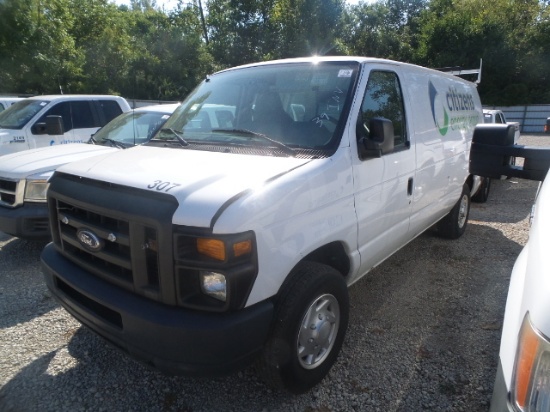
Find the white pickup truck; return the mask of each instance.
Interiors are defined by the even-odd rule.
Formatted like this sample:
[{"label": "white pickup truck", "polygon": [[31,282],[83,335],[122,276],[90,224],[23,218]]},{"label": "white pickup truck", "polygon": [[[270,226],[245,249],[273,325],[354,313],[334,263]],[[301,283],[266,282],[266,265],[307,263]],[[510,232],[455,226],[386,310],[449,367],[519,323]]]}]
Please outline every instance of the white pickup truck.
[{"label": "white pickup truck", "polygon": [[48,197],[53,242],[46,246],[41,256],[47,286],[67,310],[81,322],[130,355],[166,372],[204,375],[227,372],[255,360],[267,383],[299,394],[310,389],[325,377],[338,356],[348,326],[349,306],[348,287],[418,235],[435,225],[439,234],[452,239],[462,236],[467,226],[473,177],[468,172],[469,150],[475,126],[482,121],[482,107],[475,85],[452,75],[399,62],[363,57],[320,57],[266,62],[233,68],[208,76],[187,98],[151,141],[138,147],[62,166],[51,176]]},{"label": "white pickup truck", "polygon": [[102,128],[92,137],[88,136],[89,144],[76,144],[51,146],[14,153],[0,157],[0,231],[21,238],[33,240],[50,238],[46,197],[49,180],[56,168],[67,163],[79,161],[93,156],[112,152],[144,143],[150,139],[174,111],[178,104],[169,104],[144,107],[121,114]]},{"label": "white pickup truck", "polygon": [[0,113],[0,156],[25,150],[69,143],[85,143],[93,133],[113,119],[124,112],[131,110],[128,102],[122,97],[107,95],[48,95],[25,98],[15,103]]},{"label": "white pickup truck", "polygon": [[[512,272],[505,311],[499,355],[499,360],[490,412],[537,412],[550,411],[550,256],[548,249],[550,242],[550,183],[548,175],[550,164],[550,148],[518,146],[514,145],[514,129],[509,125],[488,128],[486,134],[477,132],[472,145],[470,170],[478,175],[492,177],[503,175],[544,181],[539,190],[531,218],[532,224],[529,235],[529,240],[517,259]],[[512,166],[506,161],[511,156],[524,158],[523,167]],[[497,130],[496,134],[490,130]]]},{"label": "white pickup truck", "polygon": [[484,119],[484,123],[489,124],[504,124],[508,125],[512,127],[514,132],[514,144],[518,144],[517,143],[520,137],[520,122],[508,122],[506,118],[504,113],[500,110],[496,109],[484,109],[483,112]]}]

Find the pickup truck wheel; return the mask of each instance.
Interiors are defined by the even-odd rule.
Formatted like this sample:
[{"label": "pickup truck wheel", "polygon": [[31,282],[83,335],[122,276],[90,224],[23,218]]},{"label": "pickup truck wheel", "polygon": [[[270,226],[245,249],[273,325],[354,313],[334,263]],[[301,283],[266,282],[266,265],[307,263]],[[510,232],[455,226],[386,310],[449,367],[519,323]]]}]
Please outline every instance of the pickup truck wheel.
[{"label": "pickup truck wheel", "polygon": [[321,381],[325,377],[336,360],[342,345],[347,327],[349,314],[349,300],[347,286],[341,274],[329,266],[312,262],[305,262],[297,267],[283,286],[276,305],[276,312],[270,335],[257,365],[261,375],[269,386],[298,394],[306,392]]},{"label": "pickup truck wheel", "polygon": [[479,203],[484,203],[488,200],[489,192],[490,192],[491,180],[490,178],[484,178],[483,181],[475,195],[470,199],[474,202]]},{"label": "pickup truck wheel", "polygon": [[443,237],[450,239],[457,239],[463,234],[466,228],[470,209],[470,198],[468,185],[464,184],[461,196],[451,211],[441,220],[437,224],[438,233]]}]

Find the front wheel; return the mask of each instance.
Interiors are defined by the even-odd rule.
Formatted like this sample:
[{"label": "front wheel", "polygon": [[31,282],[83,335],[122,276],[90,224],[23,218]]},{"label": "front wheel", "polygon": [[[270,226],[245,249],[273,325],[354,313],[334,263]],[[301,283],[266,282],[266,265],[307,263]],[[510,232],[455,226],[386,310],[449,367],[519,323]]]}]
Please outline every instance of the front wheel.
[{"label": "front wheel", "polygon": [[437,224],[438,233],[443,237],[450,239],[457,239],[464,233],[467,225],[470,207],[470,190],[468,185],[464,183],[461,196],[455,205],[447,215],[441,220]]},{"label": "front wheel", "polygon": [[269,338],[258,363],[259,370],[267,384],[273,387],[285,389],[296,394],[304,393],[320,382],[325,377],[336,360],[343,342],[348,323],[349,311],[349,300],[347,286],[341,274],[329,266],[312,262],[301,263],[290,275],[289,279],[283,286],[276,305],[276,314]]}]

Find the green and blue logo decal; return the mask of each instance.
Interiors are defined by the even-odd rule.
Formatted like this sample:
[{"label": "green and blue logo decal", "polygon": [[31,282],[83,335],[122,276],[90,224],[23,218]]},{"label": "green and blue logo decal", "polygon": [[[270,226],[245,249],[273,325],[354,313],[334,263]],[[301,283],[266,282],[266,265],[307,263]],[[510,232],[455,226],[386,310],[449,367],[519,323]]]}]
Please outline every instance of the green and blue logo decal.
[{"label": "green and blue logo decal", "polygon": [[474,96],[470,93],[459,92],[455,87],[449,87],[444,96],[440,96],[434,84],[430,81],[429,84],[429,94],[432,114],[435,125],[441,136],[445,136],[449,130],[466,130],[474,127],[479,121],[479,114],[476,110],[474,100]]},{"label": "green and blue logo decal", "polygon": [[448,131],[449,123],[449,116],[444,106],[442,106],[443,112],[443,120],[441,126],[438,121],[438,117],[436,114],[436,101],[438,93],[435,87],[431,81],[429,83],[429,92],[431,108],[432,113],[435,124],[439,131],[442,136],[445,136]]}]

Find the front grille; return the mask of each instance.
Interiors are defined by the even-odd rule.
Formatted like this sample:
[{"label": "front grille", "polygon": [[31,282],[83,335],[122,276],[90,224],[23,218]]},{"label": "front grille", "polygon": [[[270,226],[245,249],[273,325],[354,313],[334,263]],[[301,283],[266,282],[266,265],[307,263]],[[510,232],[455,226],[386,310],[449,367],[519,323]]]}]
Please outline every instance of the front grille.
[{"label": "front grille", "polygon": [[16,181],[4,179],[0,179],[0,205],[11,207],[18,206],[23,203],[24,184],[19,181]]},{"label": "front grille", "polygon": [[154,300],[175,305],[173,262],[171,255],[171,218],[177,205],[170,196],[110,184],[56,173],[51,179],[48,200],[52,225],[52,239],[60,251],[69,259],[92,274],[120,287]]},{"label": "front grille", "polygon": [[[131,261],[129,222],[96,213],[63,201],[57,201],[57,211],[59,234],[63,250],[82,266],[99,276],[113,281],[130,289],[133,287],[133,273]],[[90,251],[79,241],[78,233],[83,230],[95,234],[98,238],[102,246],[98,251]],[[149,286],[158,288],[158,284]],[[140,231],[136,226],[134,232]],[[133,236],[138,236],[138,233],[133,233]]]}]

